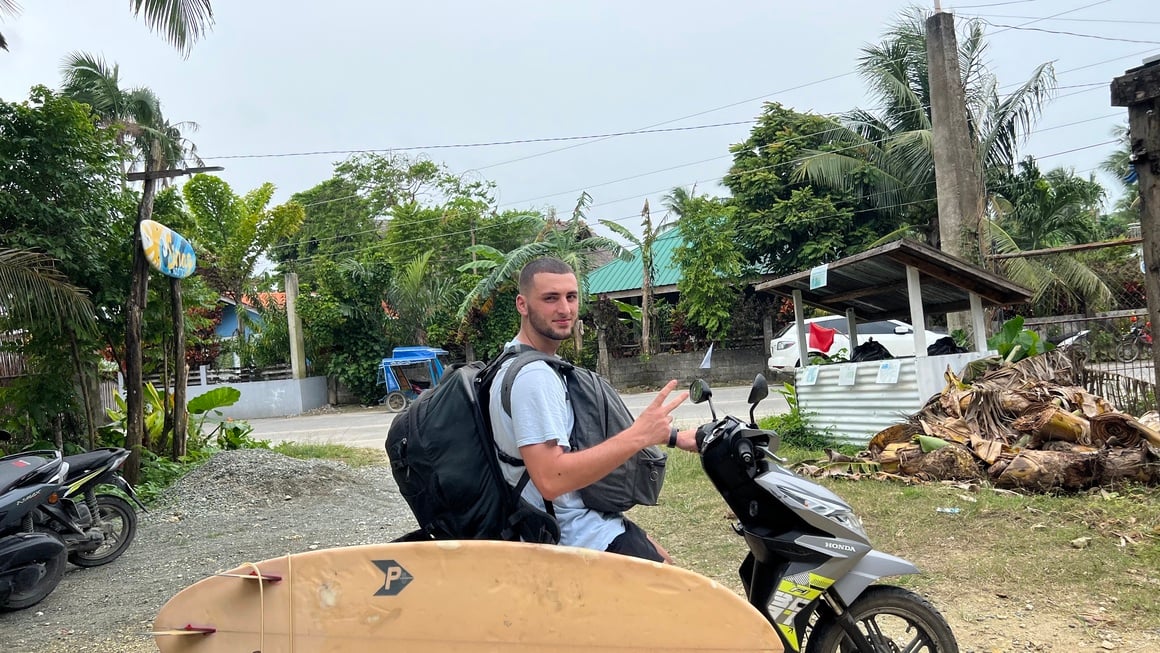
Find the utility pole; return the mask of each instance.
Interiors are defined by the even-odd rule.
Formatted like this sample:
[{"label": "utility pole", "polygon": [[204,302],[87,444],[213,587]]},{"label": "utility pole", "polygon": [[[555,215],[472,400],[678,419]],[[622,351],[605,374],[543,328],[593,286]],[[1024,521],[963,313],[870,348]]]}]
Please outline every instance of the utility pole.
[{"label": "utility pole", "polygon": [[[926,42],[931,101],[931,118],[938,214],[938,240],[932,244],[947,253],[968,261],[977,262],[982,260],[980,230],[984,208],[985,191],[976,146],[969,129],[953,14],[944,12],[936,1],[936,11],[926,22]],[[972,327],[966,313],[948,314],[948,330],[968,330]]]},{"label": "utility pole", "polygon": [[[1144,279],[1148,308],[1148,316],[1154,335],[1160,328],[1160,57],[1152,57],[1139,67],[1128,70],[1125,74],[1114,79],[1111,85],[1111,106],[1128,107],[1131,159],[1138,177],[1141,210],[1140,221],[1143,259],[1145,270]],[[1160,387],[1160,346],[1152,345],[1154,387]],[[1156,408],[1160,410],[1160,397],[1156,397]]]},{"label": "utility pole", "polygon": [[969,130],[953,14],[939,11],[926,20],[927,53],[931,99],[931,117],[939,223],[939,246],[941,250],[969,261],[980,261],[979,228],[984,208],[984,187],[975,143]]}]

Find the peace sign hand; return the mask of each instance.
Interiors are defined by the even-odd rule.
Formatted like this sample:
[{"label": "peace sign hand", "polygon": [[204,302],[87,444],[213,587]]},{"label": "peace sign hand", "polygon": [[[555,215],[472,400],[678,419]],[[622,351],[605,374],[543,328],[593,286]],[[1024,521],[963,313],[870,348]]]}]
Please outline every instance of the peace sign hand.
[{"label": "peace sign hand", "polygon": [[688,391],[682,391],[666,402],[679,383],[675,380],[670,380],[654,399],[636,419],[634,425],[646,439],[649,445],[661,445],[669,442],[673,422],[672,411],[687,399]]}]

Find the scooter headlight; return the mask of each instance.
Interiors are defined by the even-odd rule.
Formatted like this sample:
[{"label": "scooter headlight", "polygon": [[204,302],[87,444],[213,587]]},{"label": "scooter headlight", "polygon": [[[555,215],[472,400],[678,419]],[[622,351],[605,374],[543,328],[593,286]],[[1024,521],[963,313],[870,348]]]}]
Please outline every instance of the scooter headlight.
[{"label": "scooter headlight", "polygon": [[811,496],[801,493],[789,488],[782,487],[781,491],[808,509],[818,514],[831,519],[840,524],[849,530],[866,538],[867,534],[861,521],[856,515],[851,512],[847,506],[833,503],[819,497]]}]

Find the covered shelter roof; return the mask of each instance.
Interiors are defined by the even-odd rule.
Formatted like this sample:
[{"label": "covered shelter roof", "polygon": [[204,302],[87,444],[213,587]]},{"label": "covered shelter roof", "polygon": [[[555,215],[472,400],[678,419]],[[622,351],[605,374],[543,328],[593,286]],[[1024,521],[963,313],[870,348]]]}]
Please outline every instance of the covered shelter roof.
[{"label": "covered shelter roof", "polygon": [[824,284],[811,289],[811,276],[820,277],[822,271],[808,270],[757,284],[756,290],[792,297],[796,290],[804,303],[837,314],[853,311],[863,320],[905,319],[913,316],[907,269],[917,270],[921,285],[921,305],[924,313],[937,314],[971,310],[971,295],[975,294],[984,305],[1004,305],[1024,303],[1031,299],[1031,291],[991,272],[917,241],[902,239],[826,264]]}]

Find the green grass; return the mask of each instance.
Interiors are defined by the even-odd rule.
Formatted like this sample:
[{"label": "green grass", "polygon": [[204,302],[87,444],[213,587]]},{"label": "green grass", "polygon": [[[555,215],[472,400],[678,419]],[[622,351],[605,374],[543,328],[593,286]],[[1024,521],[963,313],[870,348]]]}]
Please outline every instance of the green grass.
[{"label": "green grass", "polygon": [[358,467],[376,464],[387,464],[388,459],[384,450],[363,448],[334,444],[315,444],[283,442],[273,446],[272,450],[292,458],[305,459],[312,459],[317,458],[341,461],[353,467]]},{"label": "green grass", "polygon": [[[1097,602],[1106,600],[1118,623],[1143,629],[1160,621],[1160,530],[1160,488],[1133,487],[1065,496],[1004,494],[985,488],[973,491],[942,484],[908,485],[892,481],[823,479],[822,483],[843,497],[862,519],[876,548],[912,560],[924,573],[888,581],[938,597],[948,607],[958,598],[1008,596],[1035,597],[1066,606],[1076,614]],[[729,527],[736,519],[704,475],[696,455],[678,452],[671,454],[660,506],[635,508],[629,515],[669,550],[676,562],[740,591],[737,569],[746,552],[743,540]],[[818,457],[821,452],[783,448],[781,455],[794,460]],[[1091,538],[1084,548],[1074,548],[1072,540]],[[938,513],[940,507],[960,508],[959,514]]]}]

